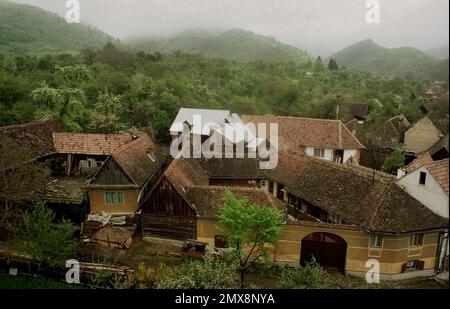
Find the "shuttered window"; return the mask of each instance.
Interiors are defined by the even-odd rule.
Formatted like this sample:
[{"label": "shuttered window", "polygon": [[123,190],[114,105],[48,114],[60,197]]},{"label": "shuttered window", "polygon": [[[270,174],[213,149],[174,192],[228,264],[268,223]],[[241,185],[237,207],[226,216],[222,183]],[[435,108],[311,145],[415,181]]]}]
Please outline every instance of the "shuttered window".
[{"label": "shuttered window", "polygon": [[124,193],[122,192],[105,192],[105,204],[124,204]]},{"label": "shuttered window", "polygon": [[423,241],[423,234],[415,234],[410,236],[409,246],[412,247],[417,246],[421,246]]}]

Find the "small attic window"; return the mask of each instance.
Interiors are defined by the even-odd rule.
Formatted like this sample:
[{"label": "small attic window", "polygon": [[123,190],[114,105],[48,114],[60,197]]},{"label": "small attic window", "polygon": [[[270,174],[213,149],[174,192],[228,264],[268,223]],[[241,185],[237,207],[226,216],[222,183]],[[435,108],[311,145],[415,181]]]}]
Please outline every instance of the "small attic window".
[{"label": "small attic window", "polygon": [[426,183],[427,173],[425,172],[420,172],[419,183],[421,185],[425,185]]}]

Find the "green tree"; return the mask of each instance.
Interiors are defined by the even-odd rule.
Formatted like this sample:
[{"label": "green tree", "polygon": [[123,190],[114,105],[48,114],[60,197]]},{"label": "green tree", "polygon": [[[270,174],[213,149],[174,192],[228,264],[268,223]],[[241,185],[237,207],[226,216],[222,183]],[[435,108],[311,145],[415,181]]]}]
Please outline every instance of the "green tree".
[{"label": "green tree", "polygon": [[208,255],[204,260],[188,260],[179,266],[168,271],[166,275],[161,279],[157,286],[158,289],[234,289],[238,287],[239,279],[236,267],[228,262],[215,259]]},{"label": "green tree", "polygon": [[386,158],[382,167],[382,171],[386,173],[391,173],[396,171],[400,168],[404,166],[405,160],[405,156],[403,152],[399,150],[395,150],[388,156]]},{"label": "green tree", "polygon": [[231,247],[235,249],[234,254],[239,266],[241,286],[243,286],[245,272],[261,258],[267,260],[267,245],[274,245],[282,231],[284,226],[284,217],[283,212],[255,204],[250,203],[247,198],[237,199],[231,191],[226,191],[224,198],[224,207],[221,211],[219,217],[219,223],[225,229],[227,241]]},{"label": "green tree", "polygon": [[319,55],[315,62],[314,67],[314,71],[317,72],[321,72],[325,71],[325,66],[323,62],[321,57]]},{"label": "green tree", "polygon": [[70,221],[63,219],[58,223],[55,223],[55,215],[52,210],[46,207],[45,203],[38,202],[29,210],[24,213],[23,218],[23,224],[21,228],[21,232],[15,241],[15,245],[19,251],[30,255],[39,262],[40,266],[48,267],[62,266],[64,261],[70,254],[74,252],[77,242],[73,236],[77,228]]},{"label": "green tree", "polygon": [[75,88],[66,88],[58,89],[49,87],[47,84],[43,83],[40,88],[33,90],[31,94],[31,101],[39,108],[34,116],[35,120],[42,120],[57,119],[61,120],[66,129],[70,131],[81,131],[82,127],[83,117],[85,110],[84,104],[85,100],[84,92],[82,90]]},{"label": "green tree", "polygon": [[121,113],[122,106],[121,103],[121,96],[112,94],[107,92],[100,92],[97,97],[97,101],[95,104],[95,109],[91,116],[90,125],[93,130],[97,132],[110,133],[115,132],[124,127],[124,124],[120,122],[119,116]]},{"label": "green tree", "polygon": [[301,266],[296,268],[292,268],[288,266],[283,267],[279,276],[279,280],[278,287],[284,289],[322,289],[333,288],[333,283],[328,277],[326,272],[323,267],[317,263],[313,258],[312,260],[307,262],[305,266]]},{"label": "green tree", "polygon": [[332,71],[336,71],[339,70],[339,67],[334,58],[330,58],[328,65],[328,70]]}]

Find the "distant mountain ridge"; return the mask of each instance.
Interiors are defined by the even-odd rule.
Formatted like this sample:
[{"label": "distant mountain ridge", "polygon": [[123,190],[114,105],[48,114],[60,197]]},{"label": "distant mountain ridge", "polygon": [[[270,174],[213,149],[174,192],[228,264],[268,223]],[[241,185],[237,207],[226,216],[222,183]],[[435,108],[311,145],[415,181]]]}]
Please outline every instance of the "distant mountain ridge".
[{"label": "distant mountain ridge", "polygon": [[120,45],[115,39],[101,31],[94,28],[83,24],[68,24],[65,19],[55,14],[34,6],[23,4],[19,4],[3,0],[0,0],[0,53],[16,53],[14,54],[27,53],[39,54],[48,53],[76,53],[85,48],[101,48],[109,41],[115,41],[115,44]]},{"label": "distant mountain ridge", "polygon": [[390,49],[379,45],[372,40],[368,39],[349,46],[331,56],[337,61],[338,65],[371,73],[384,75],[392,77],[396,76],[408,79],[421,80],[425,79],[438,80],[448,80],[448,59],[442,60],[411,47],[403,47]]},{"label": "distant mountain ridge", "polygon": [[426,50],[425,53],[440,59],[448,59],[449,57],[449,44],[445,44],[447,45],[444,45]]},{"label": "distant mountain ridge", "polygon": [[170,54],[179,51],[194,54],[198,54],[213,58],[220,58],[230,60],[246,62],[255,60],[272,61],[304,61],[311,60],[307,53],[302,50],[287,44],[281,43],[273,38],[256,34],[252,32],[238,29],[223,32],[197,31],[192,31],[184,32],[170,38],[135,38],[126,40],[125,42],[136,49],[148,52],[160,52],[164,54]]}]

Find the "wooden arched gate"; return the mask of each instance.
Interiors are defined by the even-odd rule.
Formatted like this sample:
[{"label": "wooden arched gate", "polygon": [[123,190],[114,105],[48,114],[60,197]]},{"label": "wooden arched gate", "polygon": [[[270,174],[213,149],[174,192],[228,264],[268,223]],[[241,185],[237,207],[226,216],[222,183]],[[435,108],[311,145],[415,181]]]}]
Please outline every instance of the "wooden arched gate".
[{"label": "wooden arched gate", "polygon": [[325,267],[344,271],[346,258],[347,244],[345,240],[340,237],[340,236],[328,233],[314,233],[306,236],[301,243],[301,265],[305,265],[306,262],[311,260],[313,256],[318,263]]}]

